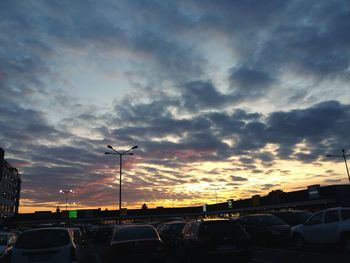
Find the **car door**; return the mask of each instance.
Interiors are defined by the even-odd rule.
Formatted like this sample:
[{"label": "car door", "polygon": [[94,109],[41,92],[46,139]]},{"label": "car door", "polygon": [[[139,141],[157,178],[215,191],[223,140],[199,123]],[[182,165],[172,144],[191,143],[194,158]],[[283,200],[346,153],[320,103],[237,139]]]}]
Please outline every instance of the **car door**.
[{"label": "car door", "polygon": [[325,211],[324,219],[324,223],[322,225],[320,235],[320,243],[336,243],[338,240],[338,233],[339,222],[340,218],[338,209],[331,209],[333,210],[329,210]]},{"label": "car door", "polygon": [[315,213],[307,222],[304,226],[303,231],[303,236],[306,240],[307,242],[312,243],[320,243],[320,238],[322,235],[321,233],[322,229],[323,217],[324,214],[322,210],[321,212]]}]

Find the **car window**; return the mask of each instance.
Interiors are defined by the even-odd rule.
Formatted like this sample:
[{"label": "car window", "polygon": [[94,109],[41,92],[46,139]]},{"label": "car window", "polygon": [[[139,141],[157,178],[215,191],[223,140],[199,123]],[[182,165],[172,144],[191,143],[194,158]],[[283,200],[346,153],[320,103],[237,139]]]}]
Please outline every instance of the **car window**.
[{"label": "car window", "polygon": [[312,225],[321,224],[322,222],[323,212],[318,212],[320,213],[317,213],[311,217],[308,221],[308,225]]},{"label": "car window", "polygon": [[25,232],[20,236],[15,245],[16,248],[25,249],[36,249],[49,248],[63,246],[69,244],[71,240],[69,234],[67,230],[59,229],[44,229],[46,230],[41,230],[29,231]]},{"label": "car window", "polygon": [[343,209],[342,208],[341,213],[342,220],[345,220],[350,219],[350,209]]},{"label": "car window", "polygon": [[326,211],[325,214],[325,223],[330,223],[339,221],[339,217],[338,212],[337,210],[329,210],[331,211]]},{"label": "car window", "polygon": [[152,227],[126,227],[124,228],[119,228],[115,235],[113,240],[116,241],[134,240],[139,239],[157,239],[158,237],[156,230]]}]

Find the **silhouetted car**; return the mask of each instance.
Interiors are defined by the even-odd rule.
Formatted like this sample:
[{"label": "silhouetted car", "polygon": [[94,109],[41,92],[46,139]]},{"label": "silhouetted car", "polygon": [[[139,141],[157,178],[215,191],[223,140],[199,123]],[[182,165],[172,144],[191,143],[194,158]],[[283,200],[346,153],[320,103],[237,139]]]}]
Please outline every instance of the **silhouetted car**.
[{"label": "silhouetted car", "polygon": [[238,219],[249,234],[254,242],[265,245],[272,243],[284,243],[290,241],[290,236],[291,226],[278,217],[273,215],[267,214],[253,214],[251,215],[243,216]]},{"label": "silhouetted car", "polygon": [[114,231],[110,246],[112,256],[116,258],[116,261],[121,262],[161,262],[165,261],[165,250],[164,245],[156,229],[151,225],[122,225],[116,227]]},{"label": "silhouetted car", "polygon": [[157,229],[158,232],[161,238],[165,245],[169,248],[173,247],[177,245],[179,240],[182,236],[182,231],[187,222],[182,221],[171,221],[173,222],[168,222],[160,224]]},{"label": "silhouetted car", "polygon": [[284,221],[291,226],[295,226],[296,225],[305,223],[308,218],[312,215],[312,213],[307,211],[301,210],[289,210],[287,211],[280,211],[272,213],[274,215],[280,218]]},{"label": "silhouetted car", "polygon": [[249,236],[236,220],[216,219],[207,220],[191,221],[186,224],[183,230],[183,236],[179,246],[181,247],[180,252],[181,260],[188,262],[205,262],[215,260],[225,260],[237,262],[249,262],[252,255],[252,247]]},{"label": "silhouetted car", "polygon": [[17,238],[16,234],[14,233],[4,232],[0,232],[0,262],[7,260],[7,258],[13,247]]},{"label": "silhouetted car", "polygon": [[22,233],[15,244],[11,254],[11,263],[18,263],[31,262],[50,263],[79,262],[79,256],[77,253],[76,246],[73,240],[73,234],[70,229],[64,228],[39,228],[37,229],[28,230]]},{"label": "silhouetted car", "polygon": [[344,250],[348,253],[350,253],[350,208],[332,208],[317,212],[311,217],[303,224],[292,227],[292,237],[295,242],[297,248],[302,249],[306,248],[309,244],[316,245],[326,245],[328,246],[333,245],[338,246],[336,245],[342,246]]},{"label": "silhouetted car", "polygon": [[87,236],[94,243],[105,244],[109,244],[110,241],[112,237],[113,231],[115,227],[114,225],[109,225],[105,226],[99,226],[89,229]]}]

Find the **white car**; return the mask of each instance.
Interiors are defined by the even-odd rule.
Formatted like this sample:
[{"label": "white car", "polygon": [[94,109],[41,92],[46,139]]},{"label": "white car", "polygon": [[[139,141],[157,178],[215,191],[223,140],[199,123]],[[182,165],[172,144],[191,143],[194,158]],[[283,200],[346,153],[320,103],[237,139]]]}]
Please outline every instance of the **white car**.
[{"label": "white car", "polygon": [[338,245],[342,246],[347,253],[350,253],[350,208],[331,208],[314,213],[304,224],[298,225],[293,227],[291,231],[292,238],[295,242],[297,248],[301,249],[305,248],[308,244],[315,245]]},{"label": "white car", "polygon": [[73,239],[73,234],[71,230],[66,228],[40,228],[38,229],[34,229],[23,232],[12,249],[11,258],[11,263],[33,263],[37,262],[44,263],[68,263],[79,262],[78,258],[76,245]]}]

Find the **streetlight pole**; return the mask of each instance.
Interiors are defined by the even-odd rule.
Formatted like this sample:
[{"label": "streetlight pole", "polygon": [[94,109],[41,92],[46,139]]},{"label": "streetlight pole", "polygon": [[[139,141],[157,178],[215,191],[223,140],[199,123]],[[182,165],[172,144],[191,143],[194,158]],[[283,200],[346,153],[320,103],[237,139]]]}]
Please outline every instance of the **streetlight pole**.
[{"label": "streetlight pole", "polygon": [[347,162],[347,161],[346,157],[350,156],[350,154],[345,154],[345,149],[342,149],[342,154],[340,155],[326,155],[326,157],[342,157],[344,160],[347,173],[349,181],[350,184],[350,176],[348,167]]},{"label": "streetlight pole", "polygon": [[119,155],[120,164],[120,168],[119,185],[119,222],[120,225],[121,221],[121,215],[122,197],[122,156],[125,155],[133,155],[133,153],[129,151],[138,148],[138,146],[134,146],[128,150],[123,152],[120,152],[114,149],[111,145],[107,145],[108,148],[114,151],[112,152],[105,152],[105,154],[108,154]]},{"label": "streetlight pole", "polygon": [[217,204],[217,190],[220,190],[222,188],[210,188],[210,189],[215,191],[215,196],[216,202]]},{"label": "streetlight pole", "polygon": [[61,190],[58,192],[65,194],[66,196],[66,212],[68,209],[68,197],[69,193],[73,193],[74,191],[71,189],[67,190]]}]

